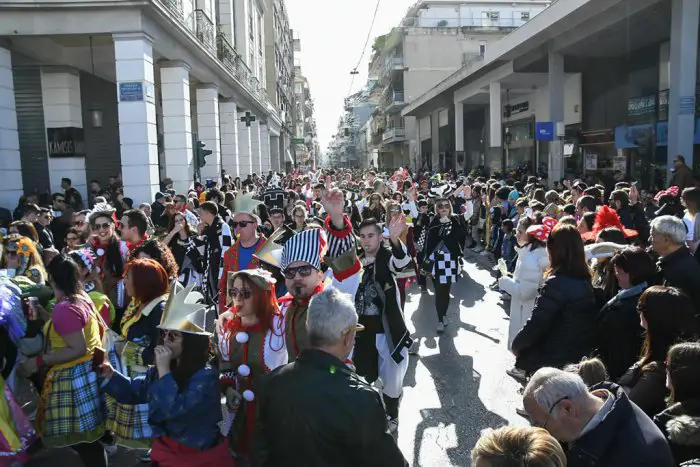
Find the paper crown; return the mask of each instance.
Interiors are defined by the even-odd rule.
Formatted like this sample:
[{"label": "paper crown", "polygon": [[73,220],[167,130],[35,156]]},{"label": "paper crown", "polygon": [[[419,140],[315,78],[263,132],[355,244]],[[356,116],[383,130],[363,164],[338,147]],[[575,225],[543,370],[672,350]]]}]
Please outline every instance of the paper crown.
[{"label": "paper crown", "polygon": [[280,268],[284,243],[292,237],[296,233],[286,225],[284,225],[270,236],[262,247],[254,255],[254,257],[258,258],[260,261],[276,268]]},{"label": "paper crown", "polygon": [[194,283],[184,288],[176,282],[172,286],[160,323],[159,328],[164,330],[175,331],[191,334],[206,336],[210,336],[212,334],[206,331],[207,306],[200,302],[204,299],[200,293],[192,291],[195,285]]},{"label": "paper crown", "polygon": [[248,193],[239,195],[234,199],[233,206],[233,213],[247,213],[252,215],[257,218],[256,209],[259,206],[263,204],[263,202],[254,198],[254,193]]}]

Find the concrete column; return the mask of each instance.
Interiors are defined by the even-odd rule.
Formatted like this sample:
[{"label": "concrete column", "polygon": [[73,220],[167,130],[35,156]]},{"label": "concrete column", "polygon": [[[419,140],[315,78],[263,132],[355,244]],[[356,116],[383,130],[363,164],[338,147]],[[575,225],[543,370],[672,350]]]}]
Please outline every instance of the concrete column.
[{"label": "concrete column", "polygon": [[238,150],[238,115],[236,103],[230,100],[224,100],[219,102],[219,114],[221,145],[221,161],[223,169],[229,174],[234,177],[241,176],[239,167]]},{"label": "concrete column", "polygon": [[490,96],[489,105],[489,152],[485,159],[485,164],[492,168],[500,167],[499,171],[503,171],[502,162],[502,153],[503,149],[502,138],[502,119],[501,86],[500,82],[492,82],[489,86],[489,92]]},{"label": "concrete column", "polygon": [[700,15],[700,3],[696,0],[672,0],[672,9],[670,63],[669,120],[668,131],[668,176],[670,180],[673,161],[677,155],[683,155],[688,166],[693,168],[693,153],[695,126],[695,108],[698,26]]},{"label": "concrete column", "polygon": [[[152,39],[144,33],[114,35],[115,63],[118,94],[118,111],[123,185],[125,196],[134,199],[134,206],[144,202],[152,202],[159,189],[158,154],[154,82]],[[141,97],[122,95],[122,85],[126,88],[141,87],[143,92]]]},{"label": "concrete column", "polygon": [[22,171],[19,144],[16,109],[13,80],[11,57],[11,52],[4,48],[0,47],[0,206],[12,209],[16,204],[23,192]]},{"label": "concrete column", "polygon": [[219,101],[218,86],[211,84],[199,86],[196,91],[197,109],[197,123],[198,139],[205,144],[205,149],[213,151],[206,159],[206,166],[201,169],[201,178],[217,180],[221,179],[221,151]]},{"label": "concrete column", "polygon": [[245,112],[239,112],[238,123],[238,144],[239,176],[243,179],[254,172],[251,161],[252,150],[251,147],[251,126],[240,119],[244,118]]},{"label": "concrete column", "polygon": [[251,172],[262,174],[262,155],[261,132],[260,123],[256,118],[256,121],[252,122],[250,129],[251,139],[250,137],[251,145]]},{"label": "concrete column", "polygon": [[454,104],[455,110],[454,109],[455,121],[455,165],[457,172],[463,172],[466,165],[466,155],[463,154],[463,159],[461,163],[457,160],[457,153],[464,153],[464,107],[462,102],[456,103]]},{"label": "concrete column", "polygon": [[261,171],[263,174],[267,174],[271,167],[271,159],[270,138],[269,125],[260,123],[260,133],[261,155]]},{"label": "concrete column", "polygon": [[439,165],[439,109],[431,114],[431,162],[433,170],[437,170],[440,168]]},{"label": "concrete column", "polygon": [[[79,72],[74,69],[63,67],[44,67],[41,71],[41,85],[45,128],[59,129],[72,127],[77,128],[83,128],[82,115]],[[85,157],[49,157],[48,162],[51,193],[62,192],[61,179],[65,177],[71,179],[73,187],[77,189],[86,200],[87,198],[87,187],[85,165]],[[84,147],[75,149],[81,152]],[[50,155],[50,149],[47,145],[47,149]],[[51,145],[51,140],[46,142]]]},{"label": "concrete column", "polygon": [[218,0],[218,21],[225,36],[232,47],[235,42],[234,1],[235,0]]},{"label": "concrete column", "polygon": [[275,172],[280,172],[280,150],[282,143],[284,139],[284,133],[282,132],[280,136],[270,135],[270,153],[271,169]]},{"label": "concrete column", "polygon": [[179,61],[163,63],[160,68],[161,80],[161,92],[163,112],[163,135],[165,158],[165,175],[173,180],[173,188],[179,193],[186,193],[194,179],[192,130],[189,74],[190,68],[186,63]]},{"label": "concrete column", "polygon": [[550,184],[560,180],[564,177],[563,148],[563,138],[556,135],[556,129],[557,123],[565,123],[565,83],[564,58],[562,54],[550,52],[548,59],[548,82],[549,104],[550,119],[555,124],[555,133],[554,140],[550,142],[549,160],[548,167],[548,180]]}]

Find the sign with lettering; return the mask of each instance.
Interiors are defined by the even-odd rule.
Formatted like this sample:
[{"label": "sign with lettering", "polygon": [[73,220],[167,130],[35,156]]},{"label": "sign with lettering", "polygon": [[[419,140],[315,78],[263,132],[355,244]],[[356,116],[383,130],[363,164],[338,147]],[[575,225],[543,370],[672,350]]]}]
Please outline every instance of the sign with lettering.
[{"label": "sign with lettering", "polygon": [[649,121],[653,121],[656,117],[657,99],[656,93],[652,95],[632,98],[628,100],[628,123],[640,123]]},{"label": "sign with lettering", "polygon": [[536,122],[536,139],[539,141],[554,141],[554,122]]},{"label": "sign with lettering", "polygon": [[83,128],[69,127],[63,127],[61,128],[47,128],[48,157],[54,158],[69,157],[85,157],[84,142],[84,132]]},{"label": "sign with lettering", "polygon": [[119,102],[139,102],[144,100],[144,89],[143,82],[137,81],[133,82],[120,82],[118,87],[119,91]]},{"label": "sign with lettering", "polygon": [[511,105],[506,105],[504,108],[504,118],[509,118],[516,115],[529,111],[529,101],[525,101],[520,103]]},{"label": "sign with lettering", "polygon": [[696,107],[696,96],[681,96],[679,106],[679,114],[684,115],[691,115],[695,113]]}]

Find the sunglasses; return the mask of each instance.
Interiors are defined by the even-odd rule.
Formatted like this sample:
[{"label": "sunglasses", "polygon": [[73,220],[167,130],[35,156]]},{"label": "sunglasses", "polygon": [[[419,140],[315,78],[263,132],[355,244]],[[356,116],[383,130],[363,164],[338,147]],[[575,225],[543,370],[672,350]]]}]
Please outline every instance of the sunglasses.
[{"label": "sunglasses", "polygon": [[107,222],[108,223],[98,224],[94,224],[93,227],[96,230],[104,230],[109,228],[113,225],[111,223]]},{"label": "sunglasses", "polygon": [[230,297],[235,298],[242,299],[246,300],[252,297],[252,291],[249,289],[243,289],[231,288],[228,293]]},{"label": "sunglasses", "polygon": [[239,221],[237,222],[235,221],[230,223],[233,229],[235,229],[239,227],[244,228],[250,224],[254,224],[256,222],[250,221]]},{"label": "sunglasses", "polygon": [[309,277],[315,268],[309,265],[303,265],[305,266],[300,266],[293,268],[286,268],[283,273],[286,279],[294,279],[298,273],[302,277]]}]

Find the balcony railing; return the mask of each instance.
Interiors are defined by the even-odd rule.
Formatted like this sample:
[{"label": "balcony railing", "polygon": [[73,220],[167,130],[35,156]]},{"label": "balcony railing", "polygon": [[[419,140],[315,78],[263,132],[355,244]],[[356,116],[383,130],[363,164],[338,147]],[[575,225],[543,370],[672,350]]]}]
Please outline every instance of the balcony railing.
[{"label": "balcony railing", "polygon": [[185,20],[184,19],[184,13],[182,5],[182,0],[163,0],[164,6],[176,17],[181,21]]},{"label": "balcony railing", "polygon": [[387,142],[386,141],[397,138],[405,138],[405,128],[403,127],[392,127],[394,128],[389,128],[384,132],[383,137],[383,141]]},{"label": "balcony railing", "polygon": [[215,39],[216,35],[216,30],[213,22],[212,21],[203,10],[195,10],[196,28],[196,34],[197,38],[204,46],[206,48],[214,52],[216,51],[216,43]]}]

